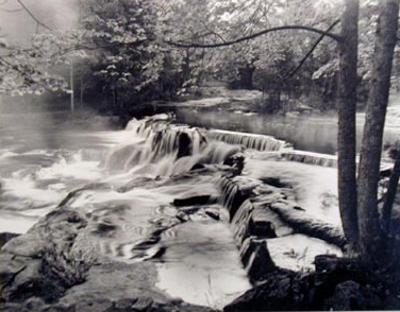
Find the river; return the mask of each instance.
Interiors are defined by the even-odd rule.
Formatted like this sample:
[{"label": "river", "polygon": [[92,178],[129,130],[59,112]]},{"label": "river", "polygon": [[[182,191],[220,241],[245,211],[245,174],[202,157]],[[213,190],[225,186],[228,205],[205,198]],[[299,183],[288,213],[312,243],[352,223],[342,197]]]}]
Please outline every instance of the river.
[{"label": "river", "polygon": [[[332,113],[328,116],[324,115],[295,115],[290,113],[286,116],[276,116],[262,115],[251,113],[244,113],[240,110],[232,113],[221,110],[203,111],[199,114],[196,110],[186,108],[177,110],[177,119],[181,122],[197,126],[238,131],[271,135],[275,137],[292,143],[295,149],[327,154],[336,154],[337,148],[337,116]],[[385,142],[392,142],[399,140],[400,126],[400,94],[392,94],[390,100],[386,121],[385,130]],[[360,149],[365,113],[357,113],[357,148]]]},{"label": "river", "polygon": [[[171,203],[178,198],[208,195],[218,197],[216,186],[220,164],[229,156],[242,150],[247,159],[244,175],[250,182],[268,175],[293,185],[298,203],[320,219],[339,225],[340,219],[336,204],[336,170],[286,161],[276,161],[268,156],[285,147],[284,142],[268,137],[252,137],[243,141],[250,147],[261,146],[263,150],[243,149],[235,144],[226,144],[231,134],[223,133],[218,141],[210,141],[204,146],[199,132],[193,128],[188,128],[193,140],[193,156],[177,159],[173,144],[177,138],[165,130],[155,149],[153,128],[149,126],[149,121],[131,121],[125,130],[115,131],[100,123],[93,127],[83,123],[69,122],[68,112],[38,112],[27,114],[0,114],[0,232],[24,233],[41,217],[53,209],[70,192],[91,184],[88,189],[75,196],[68,205],[85,213],[93,224],[93,245],[105,256],[118,261],[143,261],[163,252],[163,261],[158,263],[159,287],[174,296],[181,297],[191,303],[222,307],[250,287],[229,226],[227,213],[218,203],[204,208],[192,207],[181,215]],[[195,114],[191,111],[180,111],[177,119],[189,124],[267,134],[293,142],[296,148],[334,154],[335,120],[328,117],[290,117],[274,119],[253,115],[217,113]],[[307,255],[308,266],[312,264],[313,258],[316,254],[326,251],[329,246],[315,242]],[[400,134],[400,122],[388,123],[389,138]],[[269,245],[278,254],[282,255],[288,252],[279,239]],[[190,169],[199,162],[204,164],[207,170],[200,174],[189,173]],[[290,247],[290,252],[301,253],[308,241]],[[221,221],[210,218],[207,209],[218,213]],[[298,265],[298,261],[289,259],[288,268]],[[393,118],[399,118],[394,110]],[[247,136],[238,134],[239,139]]]}]

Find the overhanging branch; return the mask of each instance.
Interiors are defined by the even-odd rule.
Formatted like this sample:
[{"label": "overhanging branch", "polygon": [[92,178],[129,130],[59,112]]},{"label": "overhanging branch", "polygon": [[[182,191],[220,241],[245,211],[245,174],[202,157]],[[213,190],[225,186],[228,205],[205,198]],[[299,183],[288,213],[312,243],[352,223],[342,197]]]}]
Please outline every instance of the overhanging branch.
[{"label": "overhanging branch", "polygon": [[[303,65],[305,62],[311,55],[326,35],[324,34],[322,34],[309,51],[303,58],[295,69],[292,70],[287,76],[283,78],[283,81],[285,81],[293,77]],[[340,21],[341,20],[336,20],[326,31],[326,32],[330,32]]]},{"label": "overhanging branch", "polygon": [[30,10],[22,1],[23,0],[17,0],[18,2],[21,6],[31,17],[37,24],[43,27],[48,30],[52,31],[52,29],[38,19],[36,17]]},{"label": "overhanging branch", "polygon": [[340,42],[341,38],[339,35],[331,33],[328,31],[324,31],[313,27],[300,25],[285,25],[287,26],[282,26],[270,28],[256,33],[233,40],[220,43],[203,44],[197,43],[176,42],[168,40],[164,40],[165,43],[176,47],[185,48],[215,48],[233,45],[245,41],[250,40],[265,34],[272,32],[287,30],[302,30],[317,33],[321,35],[329,37],[335,41]]}]

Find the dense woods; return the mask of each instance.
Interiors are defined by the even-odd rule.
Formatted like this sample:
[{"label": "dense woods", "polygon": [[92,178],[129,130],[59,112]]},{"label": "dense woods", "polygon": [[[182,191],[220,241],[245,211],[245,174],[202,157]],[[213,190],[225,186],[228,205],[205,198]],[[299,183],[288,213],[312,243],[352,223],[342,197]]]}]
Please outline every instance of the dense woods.
[{"label": "dense woods", "polygon": [[[261,89],[266,95],[265,110],[271,112],[293,109],[295,100],[301,99],[304,104],[320,111],[335,109],[339,63],[338,47],[334,39],[317,33],[299,29],[285,29],[256,36],[267,29],[291,25],[304,26],[332,33],[339,33],[338,21],[344,4],[327,1],[196,1],[117,1],[76,1],[78,16],[72,26],[61,30],[53,19],[37,17],[37,31],[33,33],[31,43],[18,44],[11,36],[1,37],[2,91],[15,94],[42,93],[47,89],[68,92],[73,89],[75,102],[87,101],[98,104],[101,99],[111,107],[128,107],[144,101],[176,99],[199,94],[199,88],[207,81],[216,79],[228,83],[231,88]],[[360,106],[365,106],[371,74],[372,46],[378,12],[378,0],[361,2],[357,92]],[[40,12],[40,4],[30,3],[26,7],[34,17],[35,10]],[[73,88],[71,84],[69,64],[73,64]],[[395,60],[393,78],[396,82],[398,64]],[[217,45],[215,49],[200,48],[208,45]],[[245,37],[233,46],[228,43]],[[2,6],[7,9],[11,4],[7,3]]]}]

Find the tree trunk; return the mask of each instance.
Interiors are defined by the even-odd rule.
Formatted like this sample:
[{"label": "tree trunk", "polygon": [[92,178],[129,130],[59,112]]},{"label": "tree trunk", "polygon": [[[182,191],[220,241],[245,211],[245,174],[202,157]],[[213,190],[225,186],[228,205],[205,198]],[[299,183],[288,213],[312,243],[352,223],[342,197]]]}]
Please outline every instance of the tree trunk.
[{"label": "tree trunk", "polygon": [[83,108],[83,104],[84,92],[84,86],[83,77],[81,74],[80,81],[80,108]]},{"label": "tree trunk", "polygon": [[399,0],[381,0],[376,36],[375,51],[370,92],[367,106],[359,169],[358,190],[358,207],[360,246],[361,255],[363,260],[372,265],[379,264],[379,256],[382,244],[382,235],[379,222],[378,207],[378,187],[384,126],[389,94],[393,55],[397,37],[399,6]]},{"label": "tree trunk", "polygon": [[390,178],[388,186],[385,200],[384,205],[382,211],[382,227],[386,233],[390,233],[391,224],[391,220],[392,210],[396,195],[400,177],[400,150],[397,151],[397,155],[393,170]]},{"label": "tree trunk", "polygon": [[75,110],[74,95],[74,70],[73,63],[71,60],[70,67],[70,90],[71,94],[70,97],[70,110],[73,111]]},{"label": "tree trunk", "polygon": [[358,239],[357,210],[356,158],[356,107],[357,99],[356,95],[357,83],[357,64],[358,42],[358,26],[359,4],[359,0],[345,0],[345,10],[342,17],[342,39],[340,43],[340,64],[339,75],[338,108],[339,121],[338,130],[338,182],[339,204],[342,223],[344,232],[353,251],[357,250]]}]

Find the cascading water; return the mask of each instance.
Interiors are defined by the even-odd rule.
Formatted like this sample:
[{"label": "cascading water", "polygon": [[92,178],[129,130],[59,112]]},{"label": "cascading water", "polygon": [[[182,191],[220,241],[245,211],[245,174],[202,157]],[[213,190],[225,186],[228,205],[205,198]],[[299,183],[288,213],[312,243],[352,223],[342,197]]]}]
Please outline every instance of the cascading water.
[{"label": "cascading water", "polygon": [[[2,175],[2,195],[0,199],[2,225],[12,224],[8,228],[4,226],[2,230],[14,231],[19,228],[15,225],[17,215],[26,222],[18,231],[23,232],[41,216],[53,209],[70,191],[84,187],[81,191],[77,191],[64,202],[65,206],[80,212],[88,221],[85,243],[100,259],[125,262],[152,261],[157,264],[159,277],[159,288],[192,303],[222,307],[251,286],[241,265],[237,249],[228,225],[228,217],[223,222],[212,219],[206,212],[211,210],[223,220],[225,213],[221,206],[211,201],[209,205],[199,206],[194,203],[179,209],[172,204],[176,199],[203,196],[214,198],[219,196],[216,185],[218,167],[227,158],[243,150],[243,147],[215,141],[208,137],[206,131],[182,125],[170,124],[168,115],[159,115],[154,117],[131,121],[124,131],[91,133],[87,134],[95,143],[74,146],[73,150],[58,148],[54,150],[45,149],[35,152],[6,151],[0,155],[4,160],[0,165],[2,171],[10,170],[10,165],[15,162],[15,167],[9,175]],[[85,144],[86,136],[76,134]],[[24,157],[24,163],[16,161]],[[35,164],[30,165],[27,159]]]},{"label": "cascading water", "polygon": [[255,149],[259,151],[278,151],[284,148],[289,146],[287,142],[280,140],[270,136],[247,133],[217,130],[212,130],[208,132],[208,136],[216,140],[225,142],[231,144],[242,145],[246,148],[251,149]]},{"label": "cascading water", "polygon": [[[63,133],[62,138],[80,138],[81,145],[71,139],[73,148],[63,146],[64,142],[55,148],[38,150],[7,149],[1,152],[2,191],[0,221],[5,225],[12,221],[10,231],[19,228],[14,224],[22,219],[27,223],[19,229],[22,233],[40,217],[55,207],[70,191],[84,187],[65,200],[65,206],[80,212],[88,221],[85,241],[100,259],[125,262],[152,261],[157,264],[160,288],[189,302],[221,307],[250,287],[237,248],[243,240],[252,204],[239,193],[239,187],[224,175],[232,173],[232,169],[222,164],[238,153],[245,158],[243,174],[261,179],[261,175],[278,173],[291,182],[298,183],[298,177],[304,173],[303,164],[292,165],[278,157],[282,153],[291,151],[287,143],[268,136],[200,129],[172,123],[169,115],[158,115],[148,118],[130,121],[124,131],[116,132],[105,131],[83,135],[79,133]],[[327,214],[315,204],[320,202],[320,193],[308,197],[315,185],[306,182],[299,192],[299,199],[304,206],[314,203],[313,207],[305,207],[316,214]],[[320,189],[324,192],[331,191],[330,187]],[[175,205],[178,200],[186,204]]]},{"label": "cascading water", "polygon": [[320,166],[325,167],[337,167],[337,157],[332,155],[321,154],[302,151],[290,150],[291,151],[286,151],[282,153],[282,156],[286,159],[290,161],[293,161],[308,164]]}]

